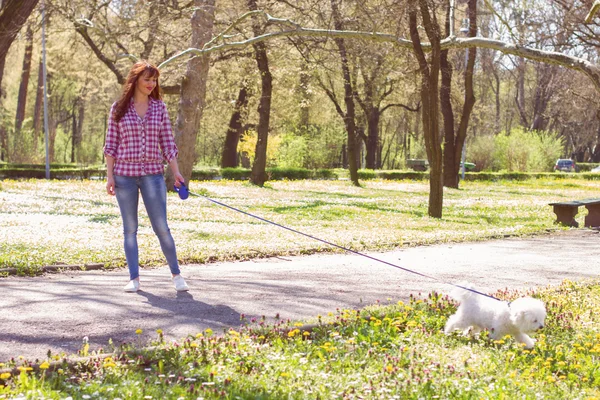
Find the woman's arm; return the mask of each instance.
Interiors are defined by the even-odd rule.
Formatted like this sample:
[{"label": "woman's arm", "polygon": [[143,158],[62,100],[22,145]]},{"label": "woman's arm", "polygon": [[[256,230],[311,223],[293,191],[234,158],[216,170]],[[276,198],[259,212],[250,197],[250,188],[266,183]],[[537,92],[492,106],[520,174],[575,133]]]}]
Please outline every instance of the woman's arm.
[{"label": "woman's arm", "polygon": [[107,171],[107,177],[106,190],[109,195],[115,195],[115,184],[113,170],[114,172],[115,159],[111,156],[106,155]]},{"label": "woman's arm", "polygon": [[183,177],[180,172],[178,167],[178,163],[176,158],[173,158],[169,163],[169,167],[170,167],[172,172],[175,179],[175,184],[178,188],[179,187],[185,182]]}]

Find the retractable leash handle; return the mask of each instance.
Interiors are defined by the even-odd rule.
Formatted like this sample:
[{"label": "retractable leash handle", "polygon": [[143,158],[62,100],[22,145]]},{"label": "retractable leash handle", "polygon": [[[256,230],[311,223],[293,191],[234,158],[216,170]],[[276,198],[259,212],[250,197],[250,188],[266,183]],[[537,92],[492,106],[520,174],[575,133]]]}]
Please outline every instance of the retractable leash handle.
[{"label": "retractable leash handle", "polygon": [[178,194],[180,198],[180,199],[184,200],[188,198],[189,197],[189,193],[188,189],[184,183],[180,183],[180,187],[178,187],[175,185],[174,184],[174,189]]}]

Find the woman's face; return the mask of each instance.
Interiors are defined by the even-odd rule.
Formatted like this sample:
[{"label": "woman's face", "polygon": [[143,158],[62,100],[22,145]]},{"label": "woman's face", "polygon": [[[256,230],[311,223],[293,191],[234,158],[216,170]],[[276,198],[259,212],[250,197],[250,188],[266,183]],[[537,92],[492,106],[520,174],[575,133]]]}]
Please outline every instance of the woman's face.
[{"label": "woman's face", "polygon": [[157,76],[151,76],[149,72],[145,72],[138,78],[136,86],[136,91],[138,91],[144,95],[149,96],[152,91],[153,91],[157,84]]}]

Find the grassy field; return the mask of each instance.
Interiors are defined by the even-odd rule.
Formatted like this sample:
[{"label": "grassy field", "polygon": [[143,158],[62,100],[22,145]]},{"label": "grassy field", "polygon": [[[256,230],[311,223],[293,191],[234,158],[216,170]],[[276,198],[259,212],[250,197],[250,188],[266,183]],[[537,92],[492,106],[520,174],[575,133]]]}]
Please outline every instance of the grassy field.
[{"label": "grassy field", "polygon": [[[333,310],[329,315],[315,316],[312,328],[306,331],[306,322],[281,321],[271,326],[260,320],[242,321],[247,327],[217,335],[213,331],[195,332],[175,343],[166,343],[159,329],[153,347],[142,349],[132,343],[106,348],[102,354],[91,354],[83,344],[80,362],[63,363],[63,355],[50,355],[35,366],[19,358],[0,366],[0,399],[447,399],[600,399],[600,281],[572,282],[527,293],[498,292],[493,295],[508,300],[526,294],[543,299],[549,311],[545,329],[535,335],[536,347],[528,351],[509,337],[492,341],[485,332],[477,336],[443,335],[442,328],[457,304],[436,293],[404,303],[380,304],[360,310]],[[522,182],[466,182],[460,190],[445,190],[444,218],[438,220],[427,217],[428,185],[421,182],[366,181],[361,189],[342,181],[271,182],[264,190],[237,182],[192,182],[191,187],[229,205],[356,250],[384,250],[396,247],[450,241],[481,240],[509,235],[530,235],[560,228],[553,224],[554,216],[547,202],[596,197],[594,182],[580,180],[541,180]],[[115,200],[104,194],[104,183],[91,181],[2,181],[0,189],[0,265],[34,275],[44,264],[101,262],[113,267],[123,265],[120,219]],[[182,201],[175,195],[169,195],[170,224],[183,263],[334,250],[327,246],[197,198]],[[147,219],[142,216],[140,234],[141,255],[147,267],[164,263]]]},{"label": "grassy field", "polygon": [[[353,187],[346,181],[287,181],[271,182],[263,189],[242,182],[224,181],[191,182],[190,188],[229,205],[354,250],[387,250],[399,247],[454,241],[482,240],[510,235],[528,235],[558,228],[553,224],[555,217],[547,202],[594,197],[598,187],[593,181],[573,180],[534,180],[516,183],[506,182],[465,182],[460,190],[445,190],[443,219],[427,217],[428,197],[428,183],[405,181],[365,181],[362,188]],[[0,268],[14,267],[24,274],[36,274],[44,265],[102,263],[109,268],[125,265],[122,243],[121,221],[115,198],[106,195],[102,181],[5,181],[0,182]],[[202,263],[211,261],[310,253],[337,250],[320,242],[301,236],[195,197],[183,201],[175,194],[169,194],[168,205],[169,223],[178,248],[178,256],[182,263]],[[141,204],[139,237],[141,265],[145,267],[163,265],[165,261]]]},{"label": "grassy field", "polygon": [[[125,345],[108,354],[99,354],[74,364],[61,363],[61,356],[52,356],[34,369],[26,364],[16,369],[13,362],[0,367],[0,399],[363,399],[600,399],[600,335],[597,317],[600,310],[600,282],[577,282],[564,282],[560,287],[527,293],[542,299],[547,304],[548,316],[543,333],[536,333],[537,344],[528,351],[509,337],[493,341],[485,332],[476,336],[444,335],[442,329],[448,316],[455,310],[455,303],[433,292],[426,298],[411,298],[410,302],[375,306],[360,310],[340,310],[328,316],[318,317],[318,324],[306,332],[302,323],[283,322],[267,326],[260,321],[249,321],[249,327],[216,336],[211,330],[191,334],[177,343],[164,343],[160,329],[156,333],[155,347],[137,350],[131,345]],[[505,300],[520,295],[515,292],[499,292],[494,295]],[[84,344],[80,354],[88,355]]]}]

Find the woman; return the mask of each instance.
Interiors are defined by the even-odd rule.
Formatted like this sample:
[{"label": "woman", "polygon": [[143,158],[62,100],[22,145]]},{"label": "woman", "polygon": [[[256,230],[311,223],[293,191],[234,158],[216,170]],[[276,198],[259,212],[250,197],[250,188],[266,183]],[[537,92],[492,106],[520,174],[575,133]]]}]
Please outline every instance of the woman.
[{"label": "woman", "polygon": [[111,106],[104,151],[107,162],[107,179],[106,190],[109,195],[116,195],[122,217],[124,236],[124,248],[131,281],[123,288],[127,292],[137,292],[140,288],[137,235],[138,223],[138,204],[140,191],[153,229],[159,240],[161,248],[170,268],[176,291],[185,291],[189,289],[184,279],[180,274],[175,245],[167,223],[166,210],[166,184],[163,176],[164,170],[163,162],[165,159],[174,175],[178,188],[184,181],[177,164],[178,150],[175,143],[166,106],[161,99],[160,87],[158,83],[159,71],[155,66],[141,60],[132,66],[119,99]]}]

